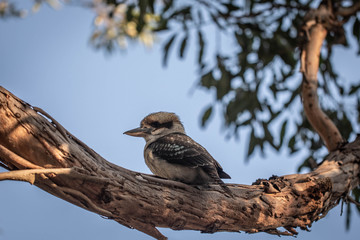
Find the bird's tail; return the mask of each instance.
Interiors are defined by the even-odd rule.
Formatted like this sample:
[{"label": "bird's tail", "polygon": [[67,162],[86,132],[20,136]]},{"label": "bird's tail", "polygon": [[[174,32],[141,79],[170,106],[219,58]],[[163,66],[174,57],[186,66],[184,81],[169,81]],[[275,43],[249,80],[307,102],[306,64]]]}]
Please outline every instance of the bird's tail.
[{"label": "bird's tail", "polygon": [[221,187],[224,192],[225,195],[232,198],[234,197],[234,194],[233,193],[227,185],[219,178],[218,179],[214,179],[214,182],[213,183],[217,184]]},{"label": "bird's tail", "polygon": [[231,178],[227,173],[222,170],[224,169],[218,168],[217,171],[220,178],[225,179],[231,179]]},{"label": "bird's tail", "polygon": [[[205,168],[205,166],[203,167],[212,180],[213,183],[217,184],[222,188],[224,192],[227,196],[234,197],[234,195],[227,185],[221,180],[221,175],[220,177],[218,169],[212,168]],[[230,178],[230,176],[224,172],[222,171],[220,171],[221,174],[221,172],[223,173],[222,177],[225,178]]]}]

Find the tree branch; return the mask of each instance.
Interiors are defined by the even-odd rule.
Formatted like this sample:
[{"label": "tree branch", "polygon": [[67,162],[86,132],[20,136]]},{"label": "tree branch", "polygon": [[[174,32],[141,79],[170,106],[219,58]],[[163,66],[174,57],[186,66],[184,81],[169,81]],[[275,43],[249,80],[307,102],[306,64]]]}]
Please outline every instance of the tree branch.
[{"label": "tree branch", "polygon": [[2,145],[0,143],[0,157],[6,165],[9,163],[19,168],[39,169],[43,168],[39,166],[29,162],[25,159],[18,155],[10,151]]},{"label": "tree branch", "polygon": [[57,168],[53,169],[36,169],[16,170],[8,172],[4,172],[0,173],[0,181],[5,180],[12,180],[29,182],[30,184],[34,184],[36,176],[36,175],[41,174],[57,174],[55,175],[64,174],[70,174],[71,172],[71,168]]},{"label": "tree branch", "polygon": [[[359,184],[360,164],[360,139],[343,146],[343,148],[331,153],[325,161],[313,172],[306,174],[296,174],[257,180],[253,185],[227,184],[233,193],[235,198],[230,198],[224,195],[222,189],[218,185],[204,186],[192,186],[124,169],[105,160],[84,144],[72,137],[64,138],[63,134],[70,136],[67,131],[59,131],[57,127],[37,112],[28,104],[19,99],[3,88],[0,88],[0,143],[8,154],[0,156],[0,162],[13,165],[19,171],[12,171],[0,174],[0,179],[25,180],[54,195],[89,211],[96,213],[130,228],[134,228],[158,239],[167,239],[157,230],[157,226],[178,230],[189,229],[209,233],[221,231],[237,232],[242,231],[251,233],[262,232],[280,235],[297,235],[295,228],[308,229],[312,223],[326,215],[329,210],[338,204],[340,198],[347,196],[348,192]],[[284,227],[287,231],[278,231],[278,227]],[[22,161],[18,161],[15,156],[21,156]],[[35,169],[25,169],[33,165]]]},{"label": "tree branch", "polygon": [[317,92],[318,80],[317,75],[318,75],[320,55],[321,48],[327,34],[327,30],[322,23],[330,19],[330,13],[324,5],[320,5],[319,9],[310,11],[308,15],[304,17],[305,21],[303,27],[302,35],[305,41],[301,47],[301,71],[303,74],[303,79],[301,93],[305,114],[311,125],[320,136],[329,151],[334,151],[344,142],[343,138],[335,125],[322,110],[319,104]]},{"label": "tree branch", "polygon": [[351,16],[356,15],[357,12],[360,11],[360,1],[356,1],[352,6],[346,7],[340,7],[337,9],[335,14],[338,15],[345,17],[347,17]]}]

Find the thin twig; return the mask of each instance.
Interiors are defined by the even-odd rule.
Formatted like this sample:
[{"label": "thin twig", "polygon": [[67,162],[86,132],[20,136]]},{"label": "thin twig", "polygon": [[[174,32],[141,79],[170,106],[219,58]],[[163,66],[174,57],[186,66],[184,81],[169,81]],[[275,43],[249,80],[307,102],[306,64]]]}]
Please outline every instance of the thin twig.
[{"label": "thin twig", "polygon": [[21,168],[36,169],[42,169],[42,167],[32,163],[20,156],[0,144],[0,157],[5,160],[3,161],[10,162],[17,167]]},{"label": "thin twig", "polygon": [[359,207],[360,207],[360,202],[356,201],[355,199],[348,195],[346,198],[348,201],[354,204]]},{"label": "thin twig", "polygon": [[50,169],[29,169],[17,170],[6,172],[4,172],[0,173],[0,181],[5,180],[12,180],[29,182],[30,184],[34,184],[34,183],[36,179],[36,175],[43,174],[50,174],[50,173],[58,175],[61,174],[69,174],[71,173],[73,169],[71,168],[54,168]]}]

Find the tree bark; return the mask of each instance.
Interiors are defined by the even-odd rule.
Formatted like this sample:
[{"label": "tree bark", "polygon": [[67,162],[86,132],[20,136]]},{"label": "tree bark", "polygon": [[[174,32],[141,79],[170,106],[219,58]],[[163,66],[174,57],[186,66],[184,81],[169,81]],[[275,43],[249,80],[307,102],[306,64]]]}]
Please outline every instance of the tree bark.
[{"label": "tree bark", "polygon": [[303,74],[303,80],[301,89],[301,93],[305,114],[311,125],[320,136],[329,151],[335,151],[344,141],[343,137],[333,122],[322,110],[319,103],[317,94],[318,78],[318,73],[320,58],[320,53],[322,45],[327,35],[328,31],[325,26],[331,27],[335,22],[331,19],[335,19],[331,10],[331,7],[321,4],[318,9],[311,10],[304,18],[304,21],[301,34],[300,35],[304,41],[301,47],[301,71]]},{"label": "tree bark", "polygon": [[[306,230],[313,222],[325,216],[330,209],[337,205],[342,198],[346,198],[349,192],[359,184],[360,168],[360,138],[331,153],[316,170],[307,174],[296,174],[257,180],[253,185],[226,184],[234,194],[233,198],[226,196],[219,186],[213,185],[209,187],[193,186],[128,170],[108,162],[67,131],[57,122],[42,110],[31,106],[0,87],[0,162],[9,172],[0,173],[0,180],[15,180],[26,181],[64,200],[118,222],[128,227],[134,228],[152,236],[157,239],[167,239],[155,227],[164,227],[176,230],[189,229],[210,233],[221,231],[239,232],[244,231],[251,233],[260,232],[282,235],[297,235],[296,226]],[[284,227],[286,231],[278,231],[278,227]]]}]

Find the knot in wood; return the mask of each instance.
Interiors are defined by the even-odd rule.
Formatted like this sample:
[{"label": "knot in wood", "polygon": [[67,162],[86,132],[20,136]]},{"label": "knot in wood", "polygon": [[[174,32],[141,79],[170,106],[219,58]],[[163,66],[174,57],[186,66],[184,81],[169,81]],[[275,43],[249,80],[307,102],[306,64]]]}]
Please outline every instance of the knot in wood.
[{"label": "knot in wood", "polygon": [[279,177],[275,175],[272,176],[268,179],[270,180],[264,179],[258,179],[251,185],[263,185],[264,189],[264,192],[267,193],[271,194],[281,192],[281,189],[285,188],[287,184],[286,183],[286,179],[283,178],[285,177]]},{"label": "knot in wood", "polygon": [[99,200],[100,200],[106,204],[111,202],[113,200],[113,196],[112,196],[111,192],[107,191],[106,188],[102,188],[101,193],[99,195]]},{"label": "knot in wood", "polygon": [[272,194],[280,192],[280,188],[278,187],[276,183],[273,183],[269,181],[270,182],[263,182],[264,188],[264,192],[270,194]]},{"label": "knot in wood", "polygon": [[308,191],[309,197],[315,200],[318,200],[322,198],[325,194],[325,193],[333,191],[332,190],[332,183],[330,179],[328,178],[322,178],[316,180],[316,185],[309,187]]}]

